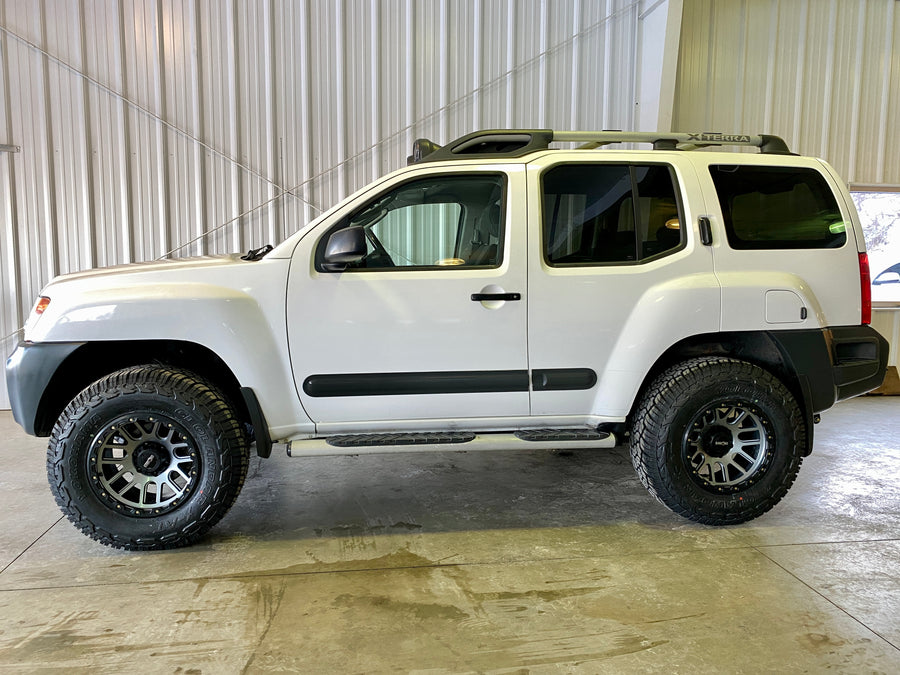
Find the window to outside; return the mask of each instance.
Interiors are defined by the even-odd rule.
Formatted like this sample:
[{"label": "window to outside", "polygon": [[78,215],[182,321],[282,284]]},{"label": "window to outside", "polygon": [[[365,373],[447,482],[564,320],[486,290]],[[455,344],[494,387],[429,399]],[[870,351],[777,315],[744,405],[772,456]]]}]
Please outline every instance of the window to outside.
[{"label": "window to outside", "polygon": [[730,247],[744,250],[834,248],[842,246],[846,241],[846,227],[830,188],[822,176],[813,169],[743,165],[711,165],[709,169],[717,190]]},{"label": "window to outside", "polygon": [[454,253],[456,234],[462,213],[462,205],[455,203],[435,203],[404,206],[389,211],[382,219],[369,226],[369,252],[375,251],[374,241],[380,242],[395,266],[431,266],[439,260],[457,257]]},{"label": "window to outside", "polygon": [[852,192],[851,195],[859,213],[869,257],[873,300],[880,301],[900,302],[900,192]]},{"label": "window to outside", "polygon": [[673,175],[667,165],[564,164],[548,170],[542,178],[543,200],[543,223],[545,258],[550,265],[604,264],[642,261],[678,249],[683,241]]},{"label": "window to outside", "polygon": [[381,196],[352,215],[343,223],[342,227],[362,227],[366,233],[368,253],[361,262],[351,265],[349,269],[372,269],[468,266],[498,266],[502,258],[502,231],[504,207],[504,178],[499,175],[462,176],[455,174],[432,177],[409,182]]}]

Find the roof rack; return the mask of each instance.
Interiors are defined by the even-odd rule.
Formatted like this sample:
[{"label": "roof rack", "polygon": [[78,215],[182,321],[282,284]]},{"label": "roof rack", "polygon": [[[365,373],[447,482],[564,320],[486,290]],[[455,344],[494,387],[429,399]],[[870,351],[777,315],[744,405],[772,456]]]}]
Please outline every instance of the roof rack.
[{"label": "roof rack", "polygon": [[650,143],[654,150],[691,150],[712,146],[737,145],[758,147],[761,153],[788,155],[793,154],[781,137],[764,134],[755,135],[710,133],[634,132],[610,131],[499,130],[483,130],[466,135],[441,147],[428,139],[418,139],[414,142],[412,155],[408,156],[408,164],[421,162],[457,159],[477,159],[503,157],[514,158],[524,156],[538,150],[546,150],[552,142],[583,143],[578,149],[591,149],[615,143]]}]

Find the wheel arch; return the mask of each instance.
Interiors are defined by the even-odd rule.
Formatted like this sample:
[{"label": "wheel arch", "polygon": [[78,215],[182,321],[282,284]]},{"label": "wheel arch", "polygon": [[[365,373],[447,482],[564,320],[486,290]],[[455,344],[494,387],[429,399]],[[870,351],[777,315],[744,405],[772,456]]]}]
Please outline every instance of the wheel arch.
[{"label": "wheel arch", "polygon": [[662,372],[679,363],[692,358],[707,356],[717,356],[733,358],[753,364],[769,372],[783,382],[797,402],[803,412],[807,428],[807,446],[803,455],[808,455],[812,450],[813,425],[816,418],[809,384],[803,373],[798,372],[787,350],[771,332],[763,331],[747,332],[727,332],[697,335],[686,338],[673,345],[664,352],[647,372],[633,401],[625,428],[630,428],[631,422],[646,391]]},{"label": "wheel arch", "polygon": [[238,380],[225,362],[211,350],[194,342],[171,340],[143,340],[139,341],[117,341],[87,342],[72,352],[56,369],[42,395],[35,414],[34,431],[37,436],[49,436],[55,422],[66,406],[81,391],[97,380],[115,371],[134,366],[152,363],[189,370],[206,380],[225,395],[242,423],[252,424],[252,419]]}]

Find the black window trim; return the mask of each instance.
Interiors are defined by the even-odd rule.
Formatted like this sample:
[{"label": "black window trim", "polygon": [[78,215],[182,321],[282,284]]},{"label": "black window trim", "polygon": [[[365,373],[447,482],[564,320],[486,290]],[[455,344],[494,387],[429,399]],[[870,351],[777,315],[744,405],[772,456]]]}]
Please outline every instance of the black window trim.
[{"label": "black window trim", "polygon": [[[543,168],[539,174],[541,214],[541,253],[544,264],[555,269],[595,267],[623,267],[644,265],[674,254],[686,248],[688,224],[685,219],[681,187],[674,165],[668,162],[660,161],[637,162],[633,161],[619,161],[610,159],[597,161],[562,161]],[[544,176],[547,172],[561,166],[574,166],[624,166],[629,168],[632,195],[637,194],[634,167],[663,166],[667,168],[673,185],[681,231],[681,242],[674,247],[639,260],[621,261],[554,263],[547,259],[547,234],[544,222],[545,205]],[[633,198],[634,221],[638,223],[637,202]],[[635,234],[635,252],[638,253],[637,228]]]},{"label": "black window trim", "polygon": [[[505,171],[446,171],[413,176],[385,188],[366,200],[362,204],[345,215],[319,237],[315,244],[314,255],[314,270],[321,274],[370,273],[430,271],[488,270],[502,267],[506,252],[504,247],[507,221],[509,177]],[[411,183],[441,177],[499,177],[501,181],[501,199],[503,204],[498,243],[498,262],[493,265],[411,265],[374,268],[370,269],[349,267],[343,270],[328,270],[324,268],[324,251],[329,237],[335,232],[347,226],[347,222],[362,209],[391,192]],[[457,231],[457,246],[462,232]]]}]

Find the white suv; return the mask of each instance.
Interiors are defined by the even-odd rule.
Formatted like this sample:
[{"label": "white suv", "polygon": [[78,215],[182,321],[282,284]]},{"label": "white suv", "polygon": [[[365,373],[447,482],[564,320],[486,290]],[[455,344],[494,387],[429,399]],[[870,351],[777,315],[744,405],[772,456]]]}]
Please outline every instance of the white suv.
[{"label": "white suv", "polygon": [[[819,159],[793,156],[779,137],[517,130],[477,132],[443,146],[417,140],[409,165],[360,190],[279,245],[237,255],[162,262],[72,274],[52,281],[43,292],[6,367],[14,418],[31,434],[50,436],[48,470],[51,487],[66,516],[87,535],[116,548],[153,549],[186,545],[200,538],[234,504],[245,477],[252,442],[260,456],[269,456],[273,442],[287,443],[290,456],[414,450],[609,447],[627,439],[638,475],[653,495],[680,515],[707,524],[735,524],[765,513],[787,492],[812,445],[813,425],[834,402],[878,387],[886,369],[887,343],[870,328],[869,272],[861,228],[849,194],[832,168]],[[760,153],[684,151],[725,144],[759,147]],[[622,142],[652,144],[652,151],[597,149]],[[574,149],[550,149],[551,143],[582,144]]]}]

